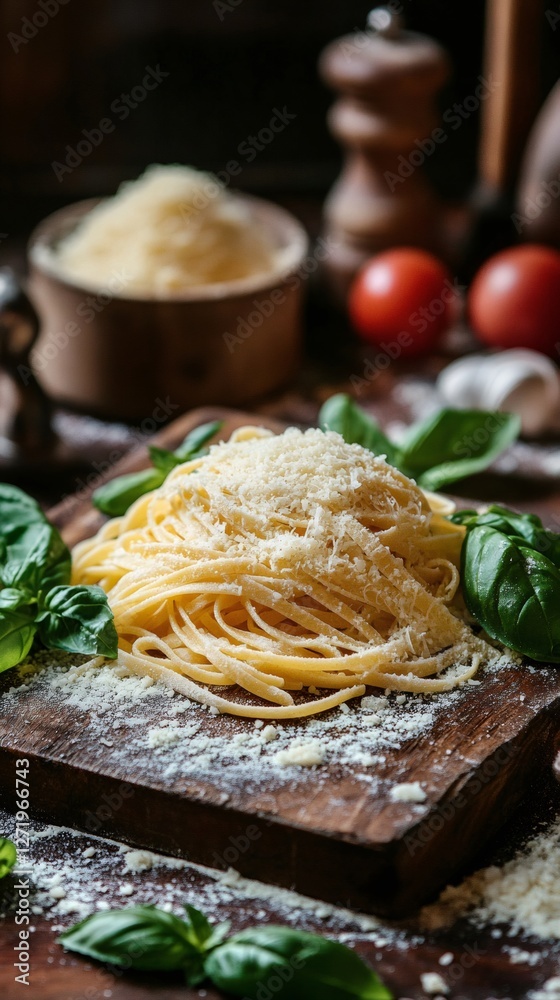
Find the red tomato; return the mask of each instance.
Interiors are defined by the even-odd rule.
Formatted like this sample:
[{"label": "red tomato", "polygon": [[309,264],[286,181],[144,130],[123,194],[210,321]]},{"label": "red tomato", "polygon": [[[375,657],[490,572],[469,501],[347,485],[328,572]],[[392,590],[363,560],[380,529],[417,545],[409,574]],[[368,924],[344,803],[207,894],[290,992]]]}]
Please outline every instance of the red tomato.
[{"label": "red tomato", "polygon": [[356,277],[350,290],[348,306],[352,323],[361,336],[386,350],[390,357],[414,357],[429,351],[448,327],[454,315],[458,297],[451,274],[438,259],[426,251],[410,248],[396,248],[378,254],[365,264]]},{"label": "red tomato", "polygon": [[547,354],[553,354],[560,339],[560,253],[548,247],[528,244],[507,249],[490,258],[476,274],[468,293],[468,313],[471,326],[480,339],[489,346],[499,348],[529,347]]}]

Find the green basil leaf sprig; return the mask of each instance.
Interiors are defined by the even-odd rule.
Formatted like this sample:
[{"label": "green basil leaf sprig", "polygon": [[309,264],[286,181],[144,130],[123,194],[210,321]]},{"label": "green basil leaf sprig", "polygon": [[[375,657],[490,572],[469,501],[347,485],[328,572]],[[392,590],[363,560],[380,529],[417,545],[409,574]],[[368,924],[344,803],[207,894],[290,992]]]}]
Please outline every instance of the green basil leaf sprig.
[{"label": "green basil leaf sprig", "polygon": [[403,441],[397,444],[390,441],[375,421],[358,406],[347,394],[336,394],[324,404],[318,417],[321,429],[338,431],[348,443],[357,443],[379,455],[385,455],[388,462],[416,481],[424,489],[436,490],[465,477],[482,471],[519,436],[520,420],[516,415],[490,411],[442,409],[428,419],[412,425]]},{"label": "green basil leaf sprig", "polygon": [[197,986],[206,979],[225,992],[252,1000],[260,1000],[269,982],[274,984],[274,995],[281,1000],[392,1000],[392,995],[379,978],[354,952],[342,945],[319,936],[284,927],[268,926],[245,930],[227,939],[229,924],[212,925],[200,911],[187,905],[185,918],[181,919],[149,905],[95,913],[63,933],[57,940],[67,949],[98,960],[129,969],[163,971],[183,970],[188,985]]},{"label": "green basil leaf sprig", "polygon": [[385,455],[389,463],[396,465],[397,449],[374,420],[347,395],[342,393],[334,395],[327,400],[322,407],[319,414],[319,425],[321,429],[336,431],[350,444],[355,443],[359,444],[378,455]]},{"label": "green basil leaf sprig", "polygon": [[137,499],[162,485],[173,468],[187,461],[197,458],[206,453],[204,446],[222,427],[222,421],[213,421],[199,426],[189,433],[175,451],[169,451],[153,445],[148,448],[153,467],[137,472],[126,474],[109,481],[94,492],[92,502],[100,511],[112,517],[122,516]]},{"label": "green basil leaf sprig", "polygon": [[217,987],[237,996],[260,1000],[268,980],[274,979],[274,984],[282,981],[283,985],[274,996],[292,1000],[390,1000],[392,996],[373,971],[351,950],[340,944],[315,935],[283,927],[271,925],[252,930],[245,930],[229,939],[225,944],[211,952],[204,965],[207,976]]},{"label": "green basil leaf sprig", "polygon": [[481,514],[471,511],[457,511],[450,519],[467,527],[461,555],[461,577],[465,602],[471,614],[490,636],[517,652],[540,662],[560,663],[560,535],[544,528],[539,518],[534,515],[519,514],[502,507],[493,506]]},{"label": "green basil leaf sprig", "polygon": [[27,656],[37,636],[48,649],[63,649],[70,652],[116,657],[118,638],[106,594],[98,587],[70,586],[71,572],[71,556],[57,529],[49,523],[37,503],[16,487],[0,483],[0,672],[17,665]]},{"label": "green basil leaf sprig", "polygon": [[14,843],[9,839],[0,837],[0,879],[6,876],[12,870],[16,863],[17,859],[17,852]]}]

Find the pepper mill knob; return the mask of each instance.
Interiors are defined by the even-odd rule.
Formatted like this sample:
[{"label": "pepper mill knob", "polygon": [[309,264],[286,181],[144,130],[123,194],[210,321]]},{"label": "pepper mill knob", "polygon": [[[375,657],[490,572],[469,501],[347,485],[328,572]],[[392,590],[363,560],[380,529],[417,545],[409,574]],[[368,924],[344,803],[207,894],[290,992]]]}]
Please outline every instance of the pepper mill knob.
[{"label": "pepper mill knob", "polygon": [[332,250],[326,265],[330,286],[339,300],[344,300],[350,283],[359,267],[374,253],[395,245],[411,245],[439,251],[442,238],[440,230],[443,207],[420,168],[426,158],[437,146],[431,135],[440,120],[436,105],[436,95],[450,74],[450,62],[444,49],[430,37],[403,30],[401,18],[389,9],[381,7],[370,12],[367,31],[343,37],[330,44],[322,53],[319,68],[324,81],[342,94],[331,109],[328,118],[330,129],[347,150],[344,167],[325,204],[325,226]]},{"label": "pepper mill knob", "polygon": [[0,372],[5,384],[2,391],[3,415],[3,434],[20,457],[30,456],[54,445],[55,437],[51,423],[51,406],[47,397],[37,382],[31,367],[30,353],[39,333],[39,318],[11,268],[0,268]]}]

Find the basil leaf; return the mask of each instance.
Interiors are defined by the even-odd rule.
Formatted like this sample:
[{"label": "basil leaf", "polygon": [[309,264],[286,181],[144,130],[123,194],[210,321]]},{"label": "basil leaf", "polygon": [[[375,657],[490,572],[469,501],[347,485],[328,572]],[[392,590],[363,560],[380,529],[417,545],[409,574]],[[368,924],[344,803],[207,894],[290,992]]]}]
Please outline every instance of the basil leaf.
[{"label": "basil leaf", "polygon": [[57,529],[45,521],[41,523],[34,522],[17,532],[12,532],[12,541],[8,544],[4,563],[0,569],[0,573],[3,583],[10,587],[26,587],[34,596],[40,590],[47,590],[56,585],[69,583],[71,571],[71,556]]},{"label": "basil leaf", "polygon": [[124,475],[112,480],[100,487],[93,493],[92,502],[103,513],[113,517],[124,515],[132,504],[140,497],[162,485],[170,471],[178,465],[203,453],[200,448],[222,427],[222,421],[215,421],[199,426],[189,433],[179,447],[173,452],[151,444],[148,449],[154,468]]},{"label": "basil leaf", "polygon": [[201,911],[186,903],[185,907],[187,918],[185,922],[188,929],[188,938],[195,947],[202,951],[208,950],[222,943],[229,932],[230,926],[229,920],[218,925],[212,925]]},{"label": "basil leaf", "polygon": [[127,968],[148,971],[167,971],[183,969],[191,963],[199,964],[200,960],[196,951],[187,939],[185,926],[182,920],[171,914],[150,905],[140,905],[120,910],[99,911],[62,933],[57,940],[67,949],[100,961]]},{"label": "basil leaf", "polygon": [[12,841],[6,838],[0,838],[0,879],[6,876],[13,868],[17,860],[17,855],[16,848]]},{"label": "basil leaf", "polygon": [[92,502],[100,511],[112,517],[124,515],[132,504],[143,495],[161,486],[165,479],[166,474],[160,470],[152,468],[124,475],[112,480],[100,487],[93,493]]},{"label": "basil leaf", "polygon": [[181,463],[198,456],[205,444],[220,430],[223,425],[223,421],[212,421],[199,426],[187,434],[182,443],[174,450],[173,454]]},{"label": "basil leaf", "polygon": [[395,465],[396,449],[375,421],[367,414],[347,394],[336,394],[329,398],[323,405],[320,411],[318,420],[320,428],[325,431],[329,430],[338,432],[348,444],[356,443],[361,445],[377,455],[385,455],[388,462]]},{"label": "basil leaf", "polygon": [[39,637],[47,648],[55,648],[77,653],[102,655],[114,659],[117,655],[118,638],[114,623],[113,615],[109,607],[106,593],[99,586],[56,586],[44,598],[41,605],[42,609],[37,618]]},{"label": "basil leaf", "polygon": [[181,460],[171,451],[153,445],[148,448],[150,459],[155,468],[167,476],[171,470],[181,463]]},{"label": "basil leaf", "polygon": [[4,609],[15,609],[29,604],[30,598],[30,594],[20,589],[5,587],[0,592],[0,611]]},{"label": "basil leaf", "polygon": [[516,415],[488,411],[443,409],[420,424],[412,427],[398,449],[396,463],[401,470],[413,478],[425,489],[437,490],[454,481],[482,471],[517,438],[520,430],[520,418]]},{"label": "basil leaf", "polygon": [[476,524],[494,527],[506,534],[523,539],[528,546],[545,555],[553,562],[556,567],[560,568],[560,535],[544,528],[541,520],[535,514],[522,514],[493,504],[483,513],[476,516]]},{"label": "basil leaf", "polygon": [[20,535],[22,530],[27,528],[31,523],[45,523],[46,519],[39,505],[25,493],[17,488],[8,484],[0,484],[0,537],[8,544],[15,540]]},{"label": "basil leaf", "polygon": [[524,543],[523,539],[506,534],[488,525],[483,524],[468,528],[462,551],[462,582],[465,601],[470,612],[490,636],[516,651],[538,661],[549,662],[560,662],[560,570],[546,556]]},{"label": "basil leaf", "polygon": [[239,933],[211,952],[204,962],[206,974],[218,988],[250,1000],[261,1000],[268,988],[267,983],[274,983],[274,996],[286,1000],[371,1000],[391,1000],[391,993],[384,987],[375,973],[364,964],[357,954],[342,945],[318,936],[281,927],[270,926]]},{"label": "basil leaf", "polygon": [[0,672],[9,669],[18,664],[26,657],[31,648],[36,631],[36,627],[34,623],[34,611],[27,607],[4,607],[0,612]]}]

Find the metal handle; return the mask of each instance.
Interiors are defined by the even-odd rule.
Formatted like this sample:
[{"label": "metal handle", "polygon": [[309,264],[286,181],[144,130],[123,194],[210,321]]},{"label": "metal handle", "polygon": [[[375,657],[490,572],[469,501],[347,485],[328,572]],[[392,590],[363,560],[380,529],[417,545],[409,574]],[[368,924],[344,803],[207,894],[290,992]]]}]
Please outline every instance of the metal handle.
[{"label": "metal handle", "polygon": [[32,369],[30,354],[39,333],[40,325],[38,316],[13,270],[6,267],[0,269],[0,367],[10,379],[14,390],[14,408],[7,421],[7,438],[25,455],[52,447],[55,437],[51,423],[52,408],[48,398],[38,383]]}]

